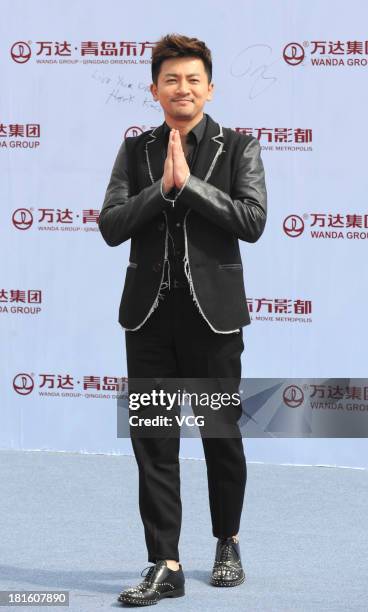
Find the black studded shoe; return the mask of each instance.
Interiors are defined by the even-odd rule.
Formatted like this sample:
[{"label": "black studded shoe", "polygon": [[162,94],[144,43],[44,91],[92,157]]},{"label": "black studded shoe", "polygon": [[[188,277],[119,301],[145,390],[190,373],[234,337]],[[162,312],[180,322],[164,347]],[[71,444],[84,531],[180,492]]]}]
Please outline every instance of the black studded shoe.
[{"label": "black studded shoe", "polygon": [[117,602],[140,606],[157,604],[160,599],[167,597],[179,597],[185,594],[184,586],[185,580],[181,564],[179,564],[179,569],[175,571],[168,568],[165,560],[161,560],[152,566],[148,566],[149,570],[145,576],[144,581],[134,587],[130,587],[120,593]]},{"label": "black studded shoe", "polygon": [[245,575],[242,567],[239,543],[238,541],[234,541],[232,537],[219,539],[217,543],[215,560],[211,577],[211,584],[215,586],[222,586],[226,587],[231,586],[236,586],[242,584],[245,580]]}]

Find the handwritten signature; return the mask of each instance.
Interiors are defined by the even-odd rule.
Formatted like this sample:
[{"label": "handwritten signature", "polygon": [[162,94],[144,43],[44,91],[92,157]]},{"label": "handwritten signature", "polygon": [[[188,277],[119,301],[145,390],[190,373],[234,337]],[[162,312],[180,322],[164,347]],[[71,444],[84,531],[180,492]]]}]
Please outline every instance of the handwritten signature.
[{"label": "handwritten signature", "polygon": [[146,83],[140,81],[136,82],[127,80],[122,76],[120,75],[115,78],[113,78],[96,69],[92,74],[91,77],[103,85],[112,87],[107,96],[105,102],[105,104],[112,102],[129,104],[136,103],[160,112],[160,105],[148,97],[150,90],[150,86]]},{"label": "handwritten signature", "polygon": [[125,102],[130,103],[134,102],[135,98],[135,96],[131,94],[129,96],[121,95],[121,90],[117,88],[110,92],[106,100],[106,104],[112,99],[118,102]]},{"label": "handwritten signature", "polygon": [[239,52],[232,62],[230,72],[234,77],[239,78],[246,77],[252,82],[248,94],[249,99],[253,99],[260,95],[277,82],[278,78],[270,73],[270,68],[280,61],[280,57],[273,62],[267,63],[262,59],[260,64],[260,58],[272,55],[272,47],[265,44],[255,44],[247,47]]}]

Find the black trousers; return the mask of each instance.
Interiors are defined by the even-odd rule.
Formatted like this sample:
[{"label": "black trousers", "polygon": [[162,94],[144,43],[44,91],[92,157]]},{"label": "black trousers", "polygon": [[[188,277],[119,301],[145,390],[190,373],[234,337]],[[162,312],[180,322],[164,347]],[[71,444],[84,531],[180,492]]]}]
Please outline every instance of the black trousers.
[{"label": "black trousers", "polygon": [[[239,386],[241,374],[241,355],[244,350],[243,333],[219,334],[213,332],[198,310],[187,287],[164,292],[164,298],[145,324],[138,331],[125,331],[128,373],[129,379],[180,378],[208,378],[212,390],[218,379],[231,379],[231,384]],[[180,494],[180,473],[179,458],[180,436],[137,437],[130,435],[139,471],[139,506],[144,528],[149,562],[167,559],[179,560],[178,546],[181,527],[182,509]],[[237,421],[242,413],[233,411],[233,427],[236,434],[232,437],[202,437],[207,470],[209,499],[213,535],[217,538],[227,537],[238,533],[243,505],[247,473],[243,444]]]}]

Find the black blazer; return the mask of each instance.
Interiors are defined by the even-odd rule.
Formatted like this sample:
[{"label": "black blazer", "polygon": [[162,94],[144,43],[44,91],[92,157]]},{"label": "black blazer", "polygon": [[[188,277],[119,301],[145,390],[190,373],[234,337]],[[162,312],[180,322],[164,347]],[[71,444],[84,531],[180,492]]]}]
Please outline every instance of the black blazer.
[{"label": "black blazer", "polygon": [[[184,206],[185,270],[194,302],[212,330],[218,333],[234,333],[250,322],[243,281],[243,270],[238,241],[257,242],[266,226],[267,198],[263,164],[260,155],[260,143],[255,137],[242,135],[229,128],[224,128],[207,116],[207,124],[190,177],[176,200],[175,206]],[[165,155],[163,125],[135,137],[127,138],[121,145],[115,161],[99,218],[99,229],[108,246],[116,246],[131,238],[130,260],[127,269],[119,311],[119,321],[122,327],[131,331],[139,330],[158,305],[168,257],[168,232],[167,211],[173,204],[163,196],[161,184]]]}]

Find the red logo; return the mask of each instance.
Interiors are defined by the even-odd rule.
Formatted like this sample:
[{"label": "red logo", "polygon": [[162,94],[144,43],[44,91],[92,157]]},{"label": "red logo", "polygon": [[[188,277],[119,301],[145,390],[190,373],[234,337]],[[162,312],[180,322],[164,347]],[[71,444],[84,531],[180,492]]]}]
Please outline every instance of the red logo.
[{"label": "red logo", "polygon": [[28,374],[24,373],[20,373],[14,377],[13,382],[13,387],[15,391],[19,394],[24,396],[30,394],[33,390],[34,386],[34,382],[32,377]]},{"label": "red logo", "polygon": [[12,59],[16,62],[21,64],[26,63],[30,59],[31,55],[31,48],[26,42],[22,41],[18,41],[12,45],[10,52]]},{"label": "red logo", "polygon": [[135,137],[143,133],[143,131],[141,127],[135,126],[131,126],[125,131],[124,138],[129,137]]},{"label": "red logo", "polygon": [[290,385],[284,389],[283,394],[283,400],[286,405],[291,408],[297,408],[303,403],[304,399],[304,394],[301,388],[294,385]]},{"label": "red logo", "polygon": [[292,66],[298,65],[304,60],[305,54],[303,46],[298,43],[293,42],[286,45],[283,50],[283,57],[286,63]]},{"label": "red logo", "polygon": [[283,223],[283,229],[286,234],[290,237],[299,237],[303,233],[304,229],[304,221],[300,216],[293,214],[286,217]]},{"label": "red logo", "polygon": [[32,226],[33,222],[33,216],[30,210],[23,208],[15,210],[12,216],[12,220],[13,224],[17,229],[22,230],[28,230]]}]

